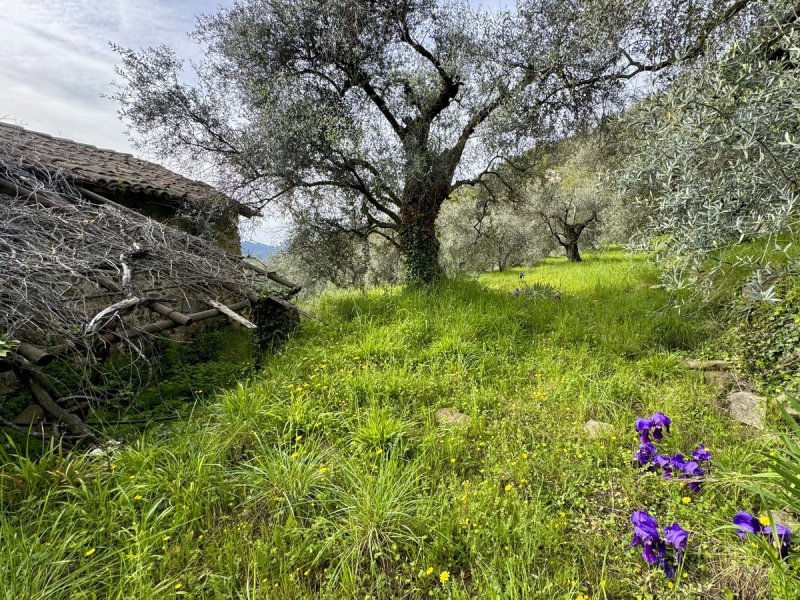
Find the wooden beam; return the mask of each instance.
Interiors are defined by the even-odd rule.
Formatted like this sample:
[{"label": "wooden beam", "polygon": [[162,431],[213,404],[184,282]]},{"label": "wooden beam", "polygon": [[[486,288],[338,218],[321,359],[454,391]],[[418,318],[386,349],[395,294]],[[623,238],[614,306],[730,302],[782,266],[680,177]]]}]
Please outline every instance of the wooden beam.
[{"label": "wooden beam", "polygon": [[21,342],[15,350],[19,354],[32,363],[38,366],[44,366],[51,363],[56,357],[55,355],[38,347],[26,342]]},{"label": "wooden beam", "polygon": [[204,301],[215,308],[232,320],[244,326],[249,329],[257,329],[256,325],[247,319],[235,312],[231,310],[226,306],[212,299],[206,299]]},{"label": "wooden beam", "polygon": [[9,180],[0,177],[0,192],[16,197],[26,196],[29,199],[45,208],[55,208],[57,204],[30,189],[19,185]]},{"label": "wooden beam", "polygon": [[273,301],[289,309],[293,310],[297,312],[301,315],[306,317],[310,319],[324,324],[324,322],[320,319],[301,309],[295,305],[281,298],[274,296],[269,296],[268,298]]},{"label": "wooden beam", "polygon": [[191,317],[179,312],[167,305],[157,302],[150,302],[148,306],[151,310],[174,321],[182,326],[188,326],[192,324],[193,320]]},{"label": "wooden beam", "polygon": [[270,271],[258,265],[249,262],[243,257],[236,257],[242,260],[242,263],[245,268],[265,276],[269,279],[278,283],[290,289],[289,295],[292,296],[297,294],[302,290],[302,286],[291,282],[279,275],[274,271]]}]

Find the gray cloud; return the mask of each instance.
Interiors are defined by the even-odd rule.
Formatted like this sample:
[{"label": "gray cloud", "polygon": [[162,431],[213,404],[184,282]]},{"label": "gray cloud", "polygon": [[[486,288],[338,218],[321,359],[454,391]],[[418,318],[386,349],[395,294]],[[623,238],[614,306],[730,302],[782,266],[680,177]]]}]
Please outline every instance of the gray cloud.
[{"label": "gray cloud", "polygon": [[171,45],[188,58],[197,50],[185,34],[193,28],[197,15],[215,10],[218,2],[206,1],[202,2],[158,0],[0,0],[0,12],[4,17],[3,35],[0,39],[0,117],[39,130],[110,148],[127,151],[131,149],[113,102],[101,96],[110,93],[117,58],[109,46],[109,42],[136,48],[163,43]]}]

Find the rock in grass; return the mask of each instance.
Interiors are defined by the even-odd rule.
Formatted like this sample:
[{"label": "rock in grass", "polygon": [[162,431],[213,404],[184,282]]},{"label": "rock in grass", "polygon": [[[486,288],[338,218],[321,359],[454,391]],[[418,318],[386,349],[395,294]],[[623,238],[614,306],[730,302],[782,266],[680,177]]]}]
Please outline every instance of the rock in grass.
[{"label": "rock in grass", "polygon": [[766,411],[765,410],[765,402],[763,398],[749,392],[743,391],[732,393],[729,397],[728,395],[729,412],[730,416],[735,420],[761,430],[765,428]]},{"label": "rock in grass", "polygon": [[436,411],[435,416],[436,422],[441,425],[448,425],[465,426],[469,424],[470,418],[469,416],[452,408],[441,408]]},{"label": "rock in grass", "polygon": [[690,359],[686,361],[686,366],[690,369],[704,371],[730,371],[734,368],[731,362],[723,360],[706,360]]},{"label": "rock in grass", "polygon": [[586,430],[588,437],[593,439],[610,435],[613,431],[613,426],[610,424],[605,422],[594,420],[589,420],[584,425],[584,429]]},{"label": "rock in grass", "polygon": [[737,383],[737,376],[731,371],[715,371],[703,371],[703,379],[706,384],[712,385],[717,387],[724,391],[727,391],[733,388]]}]

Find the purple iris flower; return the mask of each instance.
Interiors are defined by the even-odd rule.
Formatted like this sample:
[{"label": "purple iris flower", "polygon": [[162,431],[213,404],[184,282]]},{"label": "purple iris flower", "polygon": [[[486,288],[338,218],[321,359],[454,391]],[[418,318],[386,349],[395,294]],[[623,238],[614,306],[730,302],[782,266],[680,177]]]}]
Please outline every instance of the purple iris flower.
[{"label": "purple iris flower", "polygon": [[671,468],[682,471],[686,462],[682,454],[674,454],[670,459],[670,464]]},{"label": "purple iris flower", "polygon": [[669,433],[671,423],[671,419],[661,412],[656,412],[651,417],[652,429],[653,437],[657,440],[663,439],[662,429],[666,429],[666,432]]},{"label": "purple iris flower", "polygon": [[642,510],[633,512],[630,519],[634,529],[634,540],[648,538],[659,538],[659,534],[658,523],[656,519],[646,511],[640,511]]},{"label": "purple iris flower", "polygon": [[779,524],[769,525],[762,525],[758,519],[749,513],[740,510],[733,518],[733,524],[737,526],[737,535],[743,539],[749,534],[759,534],[767,537],[771,544],[775,545],[775,536],[777,533],[778,551],[781,558],[785,558],[789,551],[791,539],[791,528]]},{"label": "purple iris flower", "polygon": [[[788,553],[790,545],[790,540],[791,532],[790,528],[785,526],[776,524],[775,527],[779,544],[778,551],[781,558],[785,558]],[[763,535],[767,536],[770,542],[774,545],[774,535],[772,526],[763,526],[761,531]]]},{"label": "purple iris flower", "polygon": [[655,467],[663,469],[663,478],[668,479],[672,477],[672,468],[670,462],[670,458],[665,455],[661,454],[656,454],[652,459],[652,463]]},{"label": "purple iris flower", "polygon": [[664,571],[667,577],[672,578],[675,572],[673,565],[667,560],[667,545],[675,547],[677,560],[680,561],[686,546],[689,534],[676,523],[664,528],[665,540],[661,539],[657,520],[646,511],[635,511],[631,516],[631,522],[634,528],[634,533],[631,546],[642,546],[642,557],[648,564],[658,564]]},{"label": "purple iris flower", "polygon": [[668,562],[667,562],[666,558],[661,558],[659,561],[659,566],[661,566],[667,578],[672,579],[675,574],[675,570],[673,566]]},{"label": "purple iris flower", "polygon": [[643,418],[637,418],[635,421],[635,427],[636,431],[640,434],[640,441],[643,443],[650,443],[649,433],[653,423],[651,419]]},{"label": "purple iris flower", "polygon": [[680,562],[687,545],[688,539],[688,532],[681,527],[677,522],[673,522],[673,524],[664,528],[665,539],[667,544],[673,546],[676,551],[676,560]]},{"label": "purple iris flower", "polygon": [[696,450],[693,451],[692,454],[693,459],[698,462],[707,462],[711,460],[712,453],[705,448],[704,444],[701,443]]},{"label": "purple iris flower", "polygon": [[670,464],[670,461],[668,457],[662,454],[656,454],[652,460],[653,464],[661,468],[668,468]]},{"label": "purple iris flower", "polygon": [[747,534],[753,534],[761,532],[761,525],[758,519],[752,515],[743,511],[739,511],[733,518],[733,524],[737,526],[737,535],[744,540]]},{"label": "purple iris flower", "polygon": [[631,546],[642,546],[642,556],[646,562],[653,564],[657,563],[662,557],[665,550],[664,543],[660,540],[657,520],[645,511],[635,511],[631,516],[631,522],[634,528],[634,533]]},{"label": "purple iris flower", "polygon": [[637,460],[640,466],[650,463],[652,458],[657,452],[657,448],[650,442],[641,442],[634,456]]},{"label": "purple iris flower", "polygon": [[[694,461],[684,462],[681,468],[683,472],[680,479],[686,479],[692,477],[700,477],[704,475],[705,471]],[[701,488],[699,481],[692,481],[687,484],[688,489],[694,492],[699,492]]]},{"label": "purple iris flower", "polygon": [[689,461],[683,465],[682,471],[688,476],[699,477],[704,475],[705,473],[704,469],[699,466],[697,462],[693,461]]}]

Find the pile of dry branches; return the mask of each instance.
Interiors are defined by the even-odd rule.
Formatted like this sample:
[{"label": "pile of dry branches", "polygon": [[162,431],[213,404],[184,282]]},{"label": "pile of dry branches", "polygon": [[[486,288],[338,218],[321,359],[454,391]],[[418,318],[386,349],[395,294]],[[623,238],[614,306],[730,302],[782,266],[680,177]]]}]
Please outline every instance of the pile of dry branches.
[{"label": "pile of dry branches", "polygon": [[223,314],[246,323],[235,312],[259,300],[254,290],[266,288],[268,278],[281,279],[244,262],[240,257],[227,254],[213,243],[154,220],[71,183],[65,175],[23,165],[0,153],[0,338],[18,349],[0,360],[12,367],[55,423],[66,422],[67,430],[76,438],[87,432],[77,421],[70,426],[73,411],[60,400],[57,386],[48,381],[26,347],[53,355],[69,355],[76,366],[100,363],[113,342],[124,342],[133,354],[142,354],[145,335],[192,322],[183,312],[201,310],[195,317]]},{"label": "pile of dry branches", "polygon": [[171,227],[86,191],[75,188],[60,173],[34,172],[0,156],[0,332],[15,339],[47,344],[61,343],[101,331],[117,330],[126,326],[120,316],[151,302],[167,300],[189,305],[189,299],[234,297],[243,298],[255,287],[257,274],[247,269],[239,257],[229,255],[210,242]]}]

